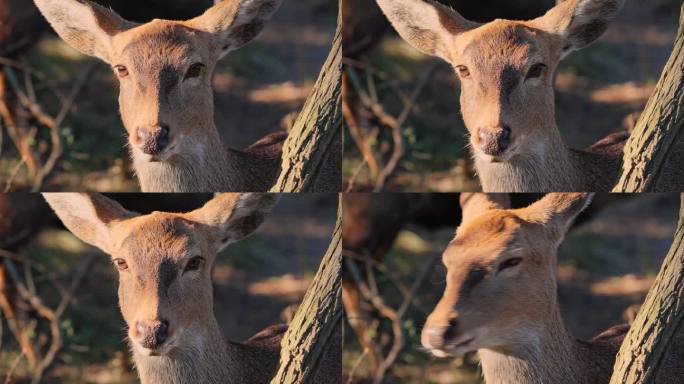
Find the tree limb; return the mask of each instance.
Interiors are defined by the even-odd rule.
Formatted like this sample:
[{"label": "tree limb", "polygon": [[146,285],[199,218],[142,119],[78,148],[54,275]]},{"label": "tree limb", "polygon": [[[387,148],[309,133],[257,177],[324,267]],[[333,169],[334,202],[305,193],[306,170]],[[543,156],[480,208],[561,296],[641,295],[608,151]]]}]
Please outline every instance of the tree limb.
[{"label": "tree limb", "polygon": [[282,341],[279,368],[270,384],[304,384],[325,382],[331,384],[341,382],[341,321],[342,317],[341,290],[341,201],[338,207],[338,218],[331,242],[317,273],[289,327]]},{"label": "tree limb", "polygon": [[684,159],[684,60],[684,6],[683,4],[678,33],[672,53],[663,71],[660,79],[633,131],[624,149],[622,172],[613,192],[633,192],[680,191],[684,190],[684,174],[682,166]]},{"label": "tree limb", "polygon": [[684,195],[682,195],[682,203],[679,222],[673,243],[660,271],[624,341],[617,356],[613,375],[610,384],[645,384],[678,382],[672,379],[678,376],[680,381],[684,367],[681,348],[684,344]]},{"label": "tree limb", "polygon": [[341,20],[338,15],[338,25],[330,53],[311,92],[284,145],[280,175],[270,192],[339,192],[341,188],[342,118],[341,107],[341,65],[342,47]]}]

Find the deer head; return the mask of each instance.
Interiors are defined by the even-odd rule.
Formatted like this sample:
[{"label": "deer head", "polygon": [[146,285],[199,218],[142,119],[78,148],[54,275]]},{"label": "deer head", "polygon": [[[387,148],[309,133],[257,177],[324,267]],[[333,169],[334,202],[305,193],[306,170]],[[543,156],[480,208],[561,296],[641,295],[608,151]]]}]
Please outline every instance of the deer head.
[{"label": "deer head", "polygon": [[422,345],[437,356],[459,356],[471,351],[486,349],[507,352],[521,346],[530,346],[541,333],[548,321],[554,320],[557,311],[555,270],[557,249],[572,221],[590,202],[589,194],[551,194],[523,209],[509,209],[505,199],[483,195],[463,195],[462,202],[464,216],[462,224],[443,254],[443,262],[447,269],[446,286],[443,296],[427,319],[422,335]]},{"label": "deer head", "polygon": [[518,156],[546,159],[562,144],[555,122],[553,79],[560,60],[573,51],[585,47],[600,37],[623,5],[624,0],[566,0],[535,20],[527,21],[496,20],[484,25],[468,21],[455,11],[435,1],[427,0],[376,0],[401,37],[411,45],[426,54],[439,57],[452,65],[461,81],[461,109],[476,160],[487,162],[506,162]]},{"label": "deer head", "polygon": [[141,356],[166,356],[178,350],[187,352],[214,341],[201,340],[207,327],[214,327],[212,282],[211,275],[217,253],[228,244],[242,239],[258,228],[277,200],[276,194],[221,194],[197,210],[187,213],[171,213],[159,212],[143,215],[128,211],[112,200],[98,194],[51,193],[44,196],[66,227],[83,241],[99,248],[110,255],[114,266],[119,272],[119,298],[120,308],[128,328],[128,335],[133,351]]},{"label": "deer head", "polygon": [[86,0],[34,0],[37,6],[63,40],[83,54],[100,58],[111,66],[120,83],[120,109],[133,157],[143,161],[167,161],[176,156],[202,156],[207,138],[219,139],[213,121],[213,102],[212,79],[218,60],[231,51],[240,48],[256,37],[280,5],[281,0],[224,0],[196,18],[185,21],[154,20],[144,24],[136,24],[123,19],[113,11]]}]

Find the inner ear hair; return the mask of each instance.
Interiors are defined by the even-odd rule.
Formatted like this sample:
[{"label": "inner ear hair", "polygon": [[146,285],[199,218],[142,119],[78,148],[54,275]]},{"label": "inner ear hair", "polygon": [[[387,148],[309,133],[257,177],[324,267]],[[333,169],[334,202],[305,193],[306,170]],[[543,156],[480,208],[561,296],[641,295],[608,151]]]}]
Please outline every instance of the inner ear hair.
[{"label": "inner ear hair", "polygon": [[222,229],[224,238],[233,239],[237,241],[253,233],[264,221],[279,199],[278,194],[264,193],[247,193],[239,196],[230,217]]},{"label": "inner ear hair", "polygon": [[461,193],[460,198],[460,203],[462,210],[462,221],[464,222],[470,220],[490,210],[497,209],[509,209],[511,205],[509,194],[499,193],[488,194],[482,193]]},{"label": "inner ear hair", "polygon": [[226,0],[216,4],[202,15],[188,22],[195,27],[215,35],[217,45],[220,49],[222,55],[239,48],[256,38],[266,23],[280,7],[282,0]]},{"label": "inner ear hair", "polygon": [[546,228],[560,240],[568,229],[574,220],[592,201],[593,194],[587,193],[549,193],[541,199],[527,207],[519,210],[518,211],[525,220],[543,225]]},{"label": "inner ear hair", "polygon": [[121,32],[138,25],[125,20],[112,10],[87,0],[34,0],[37,7],[62,39],[75,49],[86,55],[97,57],[108,63],[111,37]]},{"label": "inner ear hair", "polygon": [[221,243],[221,247],[242,239],[254,232],[263,222],[280,197],[276,194],[264,193],[220,193],[201,208],[187,214],[189,219],[207,225],[215,231],[216,237]]},{"label": "inner ear hair", "polygon": [[110,228],[112,223],[134,217],[136,213],[126,210],[118,203],[100,194],[90,193],[44,193],[43,196],[59,218],[69,230],[83,241],[102,249],[105,253],[110,253]]},{"label": "inner ear hair", "polygon": [[565,0],[550,10],[543,16],[531,21],[534,26],[545,31],[562,37],[565,41],[561,51],[563,57],[574,50],[588,46],[599,38],[607,29],[619,12],[624,4],[624,0]]},{"label": "inner ear hair", "polygon": [[377,0],[378,5],[402,38],[413,47],[426,54],[439,57],[449,62],[452,60],[449,44],[452,38],[461,33],[477,27],[479,24],[467,20],[454,10],[436,1],[430,0]]}]

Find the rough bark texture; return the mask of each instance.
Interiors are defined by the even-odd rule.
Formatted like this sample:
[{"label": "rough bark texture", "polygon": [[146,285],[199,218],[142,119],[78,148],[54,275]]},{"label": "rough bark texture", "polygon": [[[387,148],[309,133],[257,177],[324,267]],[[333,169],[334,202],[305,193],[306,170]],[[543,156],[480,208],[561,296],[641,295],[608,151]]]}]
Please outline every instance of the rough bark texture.
[{"label": "rough bark texture", "polygon": [[618,354],[610,384],[616,384],[684,383],[684,243],[684,195],[682,195],[682,203],[679,223],[672,246],[654,283]]},{"label": "rough bark texture", "polygon": [[614,190],[616,192],[629,192],[680,191],[684,190],[684,174],[682,165],[684,161],[684,104],[684,6],[683,4],[679,30],[671,56],[664,69],[658,83],[633,131],[624,151],[622,174]]},{"label": "rough bark texture", "polygon": [[271,192],[341,192],[342,131],[341,96],[341,73],[342,45],[341,22],[338,17],[338,26],[330,53],[300,115],[295,123],[283,148],[283,157],[280,174]]},{"label": "rough bark texture", "polygon": [[342,309],[340,293],[341,289],[341,202],[338,207],[338,221],[329,247],[318,271],[284,337],[281,345],[280,366],[270,384],[296,384],[319,383],[333,384],[341,382],[341,329]]}]

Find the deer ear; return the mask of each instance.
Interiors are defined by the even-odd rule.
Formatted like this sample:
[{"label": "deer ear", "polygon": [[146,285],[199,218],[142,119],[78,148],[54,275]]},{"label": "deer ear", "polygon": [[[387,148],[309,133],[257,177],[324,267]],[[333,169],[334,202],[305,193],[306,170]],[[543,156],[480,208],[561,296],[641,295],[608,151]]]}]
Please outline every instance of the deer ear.
[{"label": "deer ear", "polygon": [[560,243],[563,239],[567,231],[574,220],[591,202],[594,194],[584,193],[550,193],[538,201],[527,207],[519,210],[519,216],[527,221],[540,224],[546,229],[554,241]]},{"label": "deer ear", "polygon": [[467,20],[454,10],[435,1],[429,0],[377,0],[378,5],[402,38],[415,48],[426,54],[439,57],[449,62],[453,60],[450,43],[456,35],[474,28],[480,25]]},{"label": "deer ear", "polygon": [[543,16],[532,21],[532,26],[547,32],[561,37],[564,41],[560,57],[564,57],[574,50],[580,49],[594,42],[605,32],[624,4],[624,0],[565,0],[550,10]]},{"label": "deer ear", "polygon": [[215,36],[215,40],[222,56],[233,50],[240,48],[258,36],[265,24],[279,8],[282,0],[223,0],[208,10],[202,15],[187,22],[195,28],[209,33]]},{"label": "deer ear", "polygon": [[220,243],[220,250],[229,244],[243,239],[255,231],[263,222],[277,202],[279,198],[277,194],[259,193],[221,193],[207,203],[202,207],[187,214],[191,220],[207,225],[212,228]]},{"label": "deer ear", "polygon": [[106,62],[110,62],[111,37],[136,25],[125,20],[112,10],[86,0],[34,0],[37,7],[62,39],[75,49],[86,55],[98,57]]},{"label": "deer ear", "polygon": [[496,209],[509,209],[511,205],[509,194],[495,194],[473,193],[461,193],[460,198],[460,203],[462,210],[462,223],[473,219],[489,210]]},{"label": "deer ear", "polygon": [[110,253],[110,229],[113,222],[121,221],[138,215],[126,210],[116,202],[99,194],[61,193],[44,193],[43,196],[66,227],[76,236],[85,242],[99,248],[105,252]]}]

